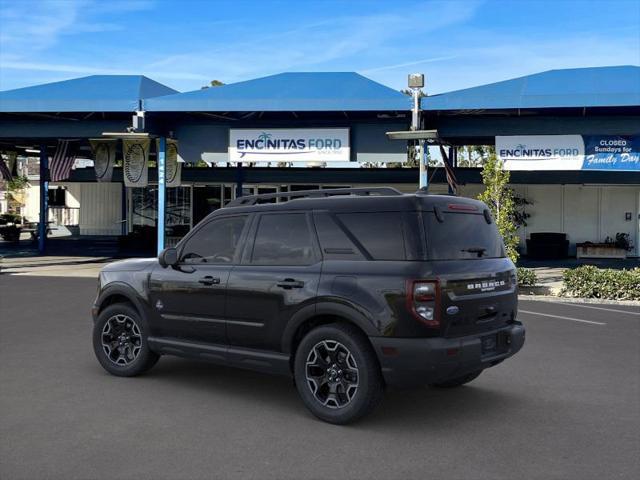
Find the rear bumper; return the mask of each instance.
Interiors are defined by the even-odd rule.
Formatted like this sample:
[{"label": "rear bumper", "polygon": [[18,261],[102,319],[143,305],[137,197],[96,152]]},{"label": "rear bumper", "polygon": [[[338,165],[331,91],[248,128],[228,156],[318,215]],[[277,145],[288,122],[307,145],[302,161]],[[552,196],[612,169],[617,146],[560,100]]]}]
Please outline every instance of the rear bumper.
[{"label": "rear bumper", "polygon": [[[523,346],[525,339],[525,328],[519,321],[505,327],[478,335],[455,338],[404,338],[370,337],[380,363],[385,381],[389,386],[402,388],[440,382],[493,366],[518,352]],[[483,351],[482,338],[491,335],[498,335],[499,345],[495,351]]]}]

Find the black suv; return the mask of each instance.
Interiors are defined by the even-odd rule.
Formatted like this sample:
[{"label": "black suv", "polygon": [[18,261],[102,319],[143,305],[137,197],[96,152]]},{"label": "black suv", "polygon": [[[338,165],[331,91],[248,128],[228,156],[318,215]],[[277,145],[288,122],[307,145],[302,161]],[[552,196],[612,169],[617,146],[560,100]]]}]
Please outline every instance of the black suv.
[{"label": "black suv", "polygon": [[174,248],[165,249],[157,259],[133,259],[110,264],[101,270],[98,296],[93,307],[94,326],[93,343],[98,360],[110,374],[129,377],[149,370],[164,353],[292,376],[304,403],[313,414],[330,423],[348,423],[370,412],[380,400],[385,386],[401,387],[427,385],[452,388],[472,381],[484,370],[517,353],[524,343],[525,329],[517,319],[517,284],[514,264],[505,256],[503,244],[486,204],[471,199],[421,194],[407,195],[390,188],[322,190],[242,197],[206,217]]}]

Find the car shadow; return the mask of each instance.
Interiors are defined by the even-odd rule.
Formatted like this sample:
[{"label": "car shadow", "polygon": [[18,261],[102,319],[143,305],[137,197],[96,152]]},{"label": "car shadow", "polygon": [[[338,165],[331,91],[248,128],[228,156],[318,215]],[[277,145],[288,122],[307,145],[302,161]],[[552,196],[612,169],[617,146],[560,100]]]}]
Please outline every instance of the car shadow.
[{"label": "car shadow", "polygon": [[522,409],[527,400],[519,394],[507,389],[503,390],[488,386],[480,377],[471,384],[449,389],[442,389],[430,387],[423,387],[411,390],[388,390],[380,406],[362,426],[363,429],[380,430],[391,425],[396,429],[404,431],[421,430],[427,428],[431,431],[445,430],[450,431],[453,427],[491,418],[495,419],[496,423],[501,422],[507,416]]},{"label": "car shadow", "polygon": [[[498,423],[506,416],[522,409],[527,400],[512,390],[497,390],[493,382],[489,385],[480,378],[475,383],[452,389],[441,389],[425,387],[409,390],[387,390],[380,406],[368,417],[348,427],[366,431],[389,430],[400,430],[407,432],[428,429],[435,431],[481,419],[495,418]],[[320,422],[304,408],[291,378],[270,375],[197,361],[177,358],[164,358],[145,376],[178,385],[185,391],[198,391],[209,390],[212,394],[236,397],[245,402],[255,401],[255,409],[263,409],[266,403],[271,409],[291,416]]]}]

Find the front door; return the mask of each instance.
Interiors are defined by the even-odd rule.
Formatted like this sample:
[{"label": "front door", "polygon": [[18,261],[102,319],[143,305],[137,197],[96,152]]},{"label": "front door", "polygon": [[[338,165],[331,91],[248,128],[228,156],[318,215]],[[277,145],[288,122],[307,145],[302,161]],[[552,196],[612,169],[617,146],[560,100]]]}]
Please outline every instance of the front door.
[{"label": "front door", "polygon": [[215,218],[198,227],[184,239],[178,248],[179,262],[175,267],[163,268],[159,266],[153,270],[150,280],[150,302],[154,312],[159,334],[164,337],[178,338],[191,341],[221,344],[227,341],[225,322],[225,308],[227,284],[231,270],[239,257],[239,247],[247,222],[248,215],[235,215]]},{"label": "front door", "polygon": [[251,348],[274,350],[279,349],[283,331],[291,317],[299,310],[315,301],[321,270],[319,249],[309,213],[283,213],[263,213],[256,219],[249,235],[241,264],[233,268],[228,282],[226,315],[229,344]]}]

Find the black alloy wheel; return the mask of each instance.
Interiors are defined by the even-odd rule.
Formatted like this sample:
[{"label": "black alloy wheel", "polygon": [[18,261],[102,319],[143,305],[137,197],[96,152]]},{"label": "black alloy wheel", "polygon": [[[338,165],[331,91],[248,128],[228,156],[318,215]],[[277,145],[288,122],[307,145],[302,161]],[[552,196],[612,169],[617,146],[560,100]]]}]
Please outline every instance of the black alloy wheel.
[{"label": "black alloy wheel", "polygon": [[127,303],[117,303],[106,307],[99,315],[93,328],[93,342],[94,352],[98,360],[104,369],[115,376],[134,376],[143,373],[152,367],[159,360],[159,355],[149,349],[147,341],[148,329],[146,321],[132,305]]},{"label": "black alloy wheel", "polygon": [[333,340],[324,340],[317,343],[308,354],[306,364],[306,377],[307,383],[317,401],[322,405],[331,408],[342,408],[349,404],[357,393],[359,382],[359,369],[352,353],[340,342]]},{"label": "black alloy wheel", "polygon": [[317,327],[306,334],[299,344],[295,354],[294,371],[296,387],[306,407],[320,419],[333,424],[348,424],[370,413],[380,401],[383,393],[383,382],[379,364],[369,340],[359,329],[347,323],[334,323]]},{"label": "black alloy wheel", "polygon": [[106,321],[102,330],[102,347],[107,357],[115,364],[121,366],[126,366],[134,362],[139,354],[142,347],[142,338],[140,328],[134,320],[125,314],[120,313],[111,317]]}]

